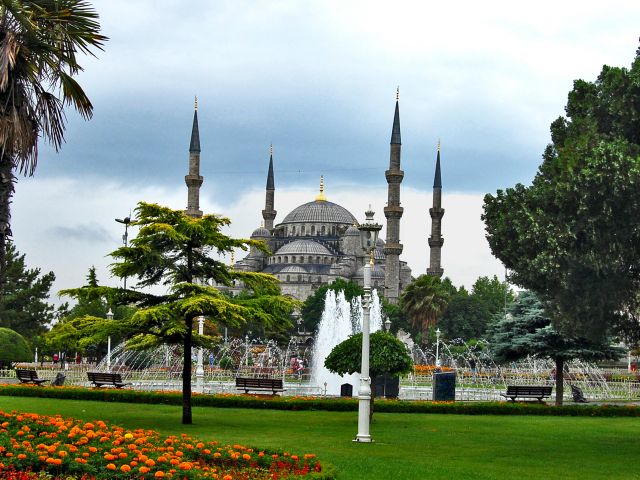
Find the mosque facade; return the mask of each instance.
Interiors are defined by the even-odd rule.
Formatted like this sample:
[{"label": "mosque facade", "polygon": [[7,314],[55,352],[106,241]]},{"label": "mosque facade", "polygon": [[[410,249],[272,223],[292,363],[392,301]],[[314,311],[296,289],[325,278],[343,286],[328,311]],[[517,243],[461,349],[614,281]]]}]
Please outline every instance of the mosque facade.
[{"label": "mosque facade", "polygon": [[[249,251],[248,255],[233,265],[237,270],[268,273],[279,279],[282,293],[303,301],[314,293],[319,287],[339,279],[351,281],[363,286],[364,280],[364,264],[370,259],[361,248],[358,219],[345,207],[329,201],[324,190],[324,183],[321,176],[319,193],[313,200],[294,208],[278,222],[275,207],[275,181],[273,155],[271,150],[266,185],[265,205],[262,211],[263,225],[253,231],[250,238],[264,242],[268,246],[269,254],[253,246]],[[401,149],[399,103],[397,98],[391,136],[389,169],[384,172],[388,185],[388,201],[383,213],[387,219],[386,240],[379,238],[373,256],[371,286],[392,303],[397,303],[404,288],[412,279],[411,269],[400,257],[403,248],[400,242],[400,225],[403,209],[400,205],[400,184],[405,173],[400,169]],[[189,172],[185,179],[188,189],[188,204],[185,214],[195,216],[202,216],[199,206],[199,189],[203,180],[199,174],[200,148],[197,113],[196,107],[192,131],[189,159]],[[443,274],[439,263],[439,250],[437,255],[432,255],[428,274]],[[437,232],[433,231],[429,242],[431,247],[441,248],[440,224],[438,220]],[[434,183],[434,202],[436,182],[441,187],[439,179],[439,154],[438,150],[437,179]],[[440,206],[434,204],[438,216]]]}]

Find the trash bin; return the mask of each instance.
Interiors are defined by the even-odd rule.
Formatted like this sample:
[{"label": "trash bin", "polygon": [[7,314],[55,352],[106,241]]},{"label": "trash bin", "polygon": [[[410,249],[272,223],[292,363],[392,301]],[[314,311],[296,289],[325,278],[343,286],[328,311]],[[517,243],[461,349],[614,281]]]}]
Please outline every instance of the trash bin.
[{"label": "trash bin", "polygon": [[455,394],[456,372],[437,372],[433,374],[433,401],[455,401]]},{"label": "trash bin", "polygon": [[353,395],[353,387],[350,383],[346,383],[341,385],[340,393],[341,397],[352,397]]}]

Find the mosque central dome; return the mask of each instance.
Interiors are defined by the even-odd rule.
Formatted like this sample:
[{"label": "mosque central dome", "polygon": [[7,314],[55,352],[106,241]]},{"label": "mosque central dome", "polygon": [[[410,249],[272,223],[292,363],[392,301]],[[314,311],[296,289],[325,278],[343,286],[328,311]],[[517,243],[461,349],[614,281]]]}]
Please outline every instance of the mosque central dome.
[{"label": "mosque central dome", "polygon": [[357,224],[357,220],[350,212],[340,205],[324,200],[316,200],[299,206],[290,212],[281,223],[283,224],[302,223],[333,223],[350,225]]}]

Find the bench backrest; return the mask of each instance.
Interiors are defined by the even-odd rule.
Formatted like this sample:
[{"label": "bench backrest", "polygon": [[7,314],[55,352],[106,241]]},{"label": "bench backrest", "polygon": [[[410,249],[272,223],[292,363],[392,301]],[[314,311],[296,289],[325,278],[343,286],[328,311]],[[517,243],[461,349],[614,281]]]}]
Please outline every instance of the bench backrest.
[{"label": "bench backrest", "polygon": [[268,388],[283,389],[283,384],[282,379],[260,378],[252,378],[236,377],[236,387],[255,388]]},{"label": "bench backrest", "polygon": [[105,382],[122,383],[121,374],[117,373],[95,372],[87,372],[88,378],[90,381]]},{"label": "bench backrest", "polygon": [[554,387],[548,386],[539,386],[521,385],[516,386],[507,386],[507,395],[538,395],[547,396],[551,395],[552,389]]},{"label": "bench backrest", "polygon": [[16,369],[16,375],[19,379],[26,380],[33,380],[38,379],[37,371],[33,370],[23,369]]}]

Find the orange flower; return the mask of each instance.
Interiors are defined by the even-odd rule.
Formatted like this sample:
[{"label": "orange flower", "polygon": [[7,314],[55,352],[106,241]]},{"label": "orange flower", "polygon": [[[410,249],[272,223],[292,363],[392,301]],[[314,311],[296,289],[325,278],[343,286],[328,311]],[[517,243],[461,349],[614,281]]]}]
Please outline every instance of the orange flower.
[{"label": "orange flower", "polygon": [[116,468],[116,466],[112,463],[110,463],[106,465],[106,468],[109,470],[115,470]]},{"label": "orange flower", "polygon": [[251,457],[250,455],[245,453],[245,454],[242,455],[242,456],[244,460],[248,461],[252,458]]},{"label": "orange flower", "polygon": [[120,467],[120,469],[121,471],[126,473],[131,471],[131,467],[129,465],[125,464]]},{"label": "orange flower", "polygon": [[157,478],[161,478],[165,476],[164,472],[162,471],[157,471],[154,476]]},{"label": "orange flower", "polygon": [[225,475],[223,478],[223,480],[233,480],[233,477],[230,475]]},{"label": "orange flower", "polygon": [[149,468],[145,466],[141,466],[139,469],[140,473],[145,474],[149,472],[150,470]]},{"label": "orange flower", "polygon": [[182,470],[191,470],[193,467],[191,463],[187,462],[183,462],[179,464],[179,468]]},{"label": "orange flower", "polygon": [[[145,462],[145,463],[148,467],[152,467],[155,466],[156,462],[152,459],[147,459]],[[160,457],[159,456],[158,461],[165,461],[167,460],[163,458],[165,457]],[[159,460],[162,459],[164,460]]]},{"label": "orange flower", "polygon": [[24,454],[19,454],[18,453],[17,458],[21,460],[26,458],[26,455]]}]

